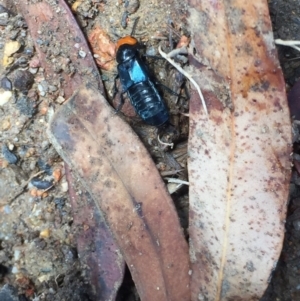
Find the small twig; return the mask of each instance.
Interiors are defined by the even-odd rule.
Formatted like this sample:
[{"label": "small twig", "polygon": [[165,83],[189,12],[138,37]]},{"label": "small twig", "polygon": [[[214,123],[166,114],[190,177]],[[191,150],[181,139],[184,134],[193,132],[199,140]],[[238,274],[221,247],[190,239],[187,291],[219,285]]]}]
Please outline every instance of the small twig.
[{"label": "small twig", "polygon": [[182,168],[181,170],[177,170],[165,171],[161,171],[160,173],[162,177],[169,176],[176,174],[182,171]]},{"label": "small twig", "polygon": [[275,42],[275,43],[279,45],[288,46],[293,48],[299,51],[300,51],[300,47],[295,46],[297,45],[300,45],[300,41],[295,40],[295,41],[290,40],[286,40],[286,41],[280,39],[276,39]]},{"label": "small twig", "polygon": [[151,36],[151,39],[160,40],[168,40],[168,38],[164,36]]},{"label": "small twig", "polygon": [[187,185],[189,186],[189,182],[188,181],[180,180],[182,179],[172,178],[164,178],[168,180],[168,183],[182,184]]},{"label": "small twig", "polygon": [[39,172],[31,176],[30,177],[19,189],[14,195],[14,196],[9,199],[7,203],[10,204],[23,192],[26,187],[31,181],[34,178],[40,175],[41,174],[42,174],[46,171],[39,171]]},{"label": "small twig", "polygon": [[177,54],[179,50],[177,49],[176,49],[172,51],[168,54],[162,51],[161,46],[158,47],[159,52],[163,58],[164,58],[180,72],[187,78],[188,78],[193,85],[194,85],[197,90],[201,100],[206,115],[208,115],[208,113],[205,101],[203,95],[199,86],[190,74],[189,74],[179,65],[171,58],[174,54],[176,52]]},{"label": "small twig", "polygon": [[171,148],[172,150],[174,146],[174,143],[168,143],[161,141],[160,136],[159,138],[159,134],[157,137],[160,144],[164,145],[165,146],[170,146]]},{"label": "small twig", "polygon": [[59,275],[55,277],[55,282],[57,286],[58,289],[59,287],[59,285],[57,281],[60,276],[62,276],[62,274],[57,274]]}]

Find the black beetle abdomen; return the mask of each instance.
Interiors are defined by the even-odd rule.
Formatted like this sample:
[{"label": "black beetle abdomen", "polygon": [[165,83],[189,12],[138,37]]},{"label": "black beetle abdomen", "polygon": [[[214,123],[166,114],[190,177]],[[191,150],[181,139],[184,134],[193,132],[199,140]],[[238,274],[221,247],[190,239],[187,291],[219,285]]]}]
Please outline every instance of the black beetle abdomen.
[{"label": "black beetle abdomen", "polygon": [[130,98],[131,102],[135,109],[138,115],[143,119],[145,123],[155,126],[159,126],[167,122],[169,118],[169,114],[165,104],[154,85],[150,80],[145,80],[147,81],[140,82],[133,85],[127,91]]}]

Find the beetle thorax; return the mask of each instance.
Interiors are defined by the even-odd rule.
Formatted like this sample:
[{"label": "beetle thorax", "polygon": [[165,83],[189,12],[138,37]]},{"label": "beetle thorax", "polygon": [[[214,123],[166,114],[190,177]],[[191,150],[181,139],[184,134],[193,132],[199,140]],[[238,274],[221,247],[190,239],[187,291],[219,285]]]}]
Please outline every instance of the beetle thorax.
[{"label": "beetle thorax", "polygon": [[129,60],[135,57],[137,53],[137,49],[136,45],[131,45],[126,44],[122,45],[118,48],[116,56],[116,59],[119,64]]}]

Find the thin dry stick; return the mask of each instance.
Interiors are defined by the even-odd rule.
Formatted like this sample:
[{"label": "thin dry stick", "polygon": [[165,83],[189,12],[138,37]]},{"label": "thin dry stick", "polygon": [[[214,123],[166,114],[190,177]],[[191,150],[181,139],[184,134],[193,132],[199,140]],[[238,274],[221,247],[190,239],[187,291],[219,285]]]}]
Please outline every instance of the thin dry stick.
[{"label": "thin dry stick", "polygon": [[300,51],[300,47],[299,47],[295,45],[300,45],[300,41],[295,40],[295,41],[290,40],[286,40],[286,41],[280,39],[276,39],[275,42],[275,43],[279,45],[288,46],[293,48],[299,51]]},{"label": "thin dry stick", "polygon": [[203,95],[199,86],[190,74],[189,74],[179,65],[171,58],[174,54],[174,53],[178,53],[180,51],[177,49],[175,49],[174,52],[172,50],[170,53],[166,54],[166,53],[162,51],[161,46],[158,47],[158,48],[160,55],[164,58],[180,72],[186,77],[190,80],[191,84],[192,82],[193,84],[197,90],[199,95],[205,112],[208,117],[208,113],[205,101]]},{"label": "thin dry stick", "polygon": [[168,180],[168,183],[173,183],[180,184],[189,185],[189,182],[187,181],[182,180],[175,178],[164,178]]},{"label": "thin dry stick", "polygon": [[174,146],[174,143],[168,143],[164,142],[160,139],[159,134],[157,137],[160,144],[164,145],[165,146],[170,146],[171,148],[172,150]]},{"label": "thin dry stick", "polygon": [[10,204],[23,192],[26,187],[30,182],[32,179],[40,175],[41,174],[42,174],[46,171],[40,171],[35,174],[31,176],[30,177],[27,181],[22,184],[21,186],[16,192],[7,202],[9,204]]}]

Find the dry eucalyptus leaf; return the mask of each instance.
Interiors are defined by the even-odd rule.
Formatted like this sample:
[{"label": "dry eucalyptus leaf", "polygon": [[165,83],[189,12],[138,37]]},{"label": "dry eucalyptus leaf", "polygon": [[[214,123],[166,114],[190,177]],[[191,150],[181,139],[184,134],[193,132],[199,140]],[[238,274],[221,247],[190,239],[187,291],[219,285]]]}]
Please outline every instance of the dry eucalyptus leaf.
[{"label": "dry eucalyptus leaf", "polygon": [[122,255],[111,234],[111,232],[91,196],[83,189],[81,183],[75,180],[68,166],[65,166],[66,176],[69,186],[70,201],[72,206],[73,216],[73,225],[76,230],[76,239],[78,252],[82,266],[86,267],[85,272],[90,282],[92,291],[89,296],[92,300],[105,301],[114,301],[123,280],[125,267],[125,263]]},{"label": "dry eucalyptus leaf", "polygon": [[209,117],[206,116],[196,93],[192,94],[190,110],[189,163],[190,201],[190,253],[192,268],[191,292],[193,301],[200,300],[259,300],[267,286],[269,277],[277,262],[282,246],[290,175],[291,129],[284,82],[275,49],[268,9],[266,1],[204,1],[195,0],[189,1],[190,9],[189,21],[195,50],[190,56],[191,72],[201,87],[208,106]]},{"label": "dry eucalyptus leaf", "polygon": [[184,238],[173,203],[154,163],[145,148],[129,126],[111,108],[100,93],[90,87],[81,87],[68,102],[57,111],[50,125],[49,135],[53,144],[62,157],[80,177],[81,181],[101,210],[119,246],[135,282],[141,301],[163,301],[167,300],[180,301],[190,301],[189,278],[189,265],[188,246]]},{"label": "dry eucalyptus leaf", "polygon": [[[23,1],[15,0],[19,13],[25,18],[38,55],[39,61],[44,70],[48,82],[59,87],[62,94],[67,99],[80,84],[84,82],[92,83],[102,91],[103,88],[99,73],[85,39],[74,17],[69,8],[63,0],[59,0],[55,2],[43,1]],[[119,253],[114,241],[112,235],[98,209],[86,194],[79,195],[75,194],[72,187],[73,180],[69,174],[69,189],[72,208],[74,215],[74,225],[83,227],[77,230],[77,245],[79,256],[83,265],[87,267],[86,271],[96,300],[101,301],[115,300],[117,292],[123,279],[125,261]],[[80,56],[79,50],[86,54],[85,58]]]}]

